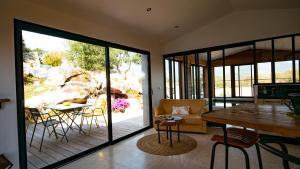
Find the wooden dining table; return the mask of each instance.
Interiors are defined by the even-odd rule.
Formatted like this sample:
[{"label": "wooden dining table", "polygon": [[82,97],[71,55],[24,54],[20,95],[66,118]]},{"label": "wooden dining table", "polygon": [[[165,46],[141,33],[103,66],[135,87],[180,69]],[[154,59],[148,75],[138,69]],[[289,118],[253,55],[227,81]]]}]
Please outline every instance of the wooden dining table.
[{"label": "wooden dining table", "polygon": [[[248,103],[246,104],[242,104],[238,106],[233,107],[209,112],[202,115],[203,120],[221,125],[223,129],[224,134],[225,152],[226,153],[225,166],[226,169],[228,168],[228,151],[227,138],[226,125],[240,126],[241,127],[254,129],[258,131],[258,133],[263,132],[268,132],[268,134],[260,134],[260,140],[259,145],[266,150],[282,158],[283,160],[283,165],[285,169],[288,169],[289,167],[288,161],[292,162],[296,164],[300,165],[300,158],[294,156],[288,153],[285,143],[291,143],[300,144],[300,116],[292,114],[289,108],[285,105],[271,104],[268,105],[264,104],[260,104]],[[270,145],[269,143],[275,143],[280,144],[281,150],[275,147]]]}]

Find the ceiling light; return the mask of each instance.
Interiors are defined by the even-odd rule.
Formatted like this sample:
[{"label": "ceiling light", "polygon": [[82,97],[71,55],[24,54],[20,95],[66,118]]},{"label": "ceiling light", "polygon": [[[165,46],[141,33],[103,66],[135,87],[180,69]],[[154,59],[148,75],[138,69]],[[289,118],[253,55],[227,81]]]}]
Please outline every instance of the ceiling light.
[{"label": "ceiling light", "polygon": [[173,27],[176,29],[180,28],[180,26],[176,25]]},{"label": "ceiling light", "polygon": [[149,12],[153,9],[151,8],[147,8],[146,11]]}]

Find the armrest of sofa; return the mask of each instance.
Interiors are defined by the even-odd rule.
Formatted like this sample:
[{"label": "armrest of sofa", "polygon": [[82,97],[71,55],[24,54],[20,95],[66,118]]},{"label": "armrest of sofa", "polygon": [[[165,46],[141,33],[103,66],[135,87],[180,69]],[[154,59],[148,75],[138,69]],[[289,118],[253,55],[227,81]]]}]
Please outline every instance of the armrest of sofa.
[{"label": "armrest of sofa", "polygon": [[161,107],[155,107],[154,110],[154,116],[158,116],[163,114],[161,109],[159,108]]}]

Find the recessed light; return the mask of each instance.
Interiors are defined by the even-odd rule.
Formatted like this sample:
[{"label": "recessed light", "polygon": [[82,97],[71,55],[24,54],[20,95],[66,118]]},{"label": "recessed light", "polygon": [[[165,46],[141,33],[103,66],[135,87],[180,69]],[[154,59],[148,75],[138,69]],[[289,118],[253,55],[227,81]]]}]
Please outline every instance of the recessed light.
[{"label": "recessed light", "polygon": [[176,29],[180,28],[180,26],[176,25],[173,27]]},{"label": "recessed light", "polygon": [[153,9],[151,8],[147,8],[146,11],[149,12]]}]

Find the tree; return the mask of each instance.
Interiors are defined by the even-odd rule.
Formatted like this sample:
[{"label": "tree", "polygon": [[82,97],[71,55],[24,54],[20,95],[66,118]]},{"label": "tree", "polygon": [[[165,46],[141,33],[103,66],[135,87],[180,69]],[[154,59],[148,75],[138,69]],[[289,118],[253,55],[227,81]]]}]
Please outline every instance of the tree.
[{"label": "tree", "polygon": [[71,41],[69,44],[70,49],[68,53],[69,53],[68,58],[70,61],[76,64],[78,64],[78,66],[84,69],[92,71],[101,71],[105,70],[105,63],[106,65],[105,58],[105,49],[106,48],[95,45],[79,42]]},{"label": "tree", "polygon": [[[124,71],[125,77],[126,80],[127,78],[127,74],[128,72],[131,68],[132,64],[140,64],[141,62],[141,55],[137,53],[131,53],[125,50],[118,49],[112,48],[111,47],[110,54],[110,61],[113,60],[115,64],[113,65],[115,70],[119,73],[121,74],[121,67],[126,68]],[[115,58],[115,62],[114,60]]]},{"label": "tree", "polygon": [[[106,67],[105,54],[105,48],[100,46],[79,42],[71,41],[69,44],[70,47],[68,59],[72,62],[76,64],[80,67],[87,70],[93,71],[97,70],[98,71],[104,71]],[[138,64],[141,62],[141,58],[140,54],[132,53],[129,52],[124,50],[112,48],[110,48],[110,57],[109,55],[110,63],[110,69],[112,72],[117,71],[115,72],[121,73],[121,67],[127,66],[127,68],[124,73],[126,78],[126,74],[130,69],[133,63]]]},{"label": "tree", "polygon": [[38,59],[40,63],[41,65],[42,63],[42,59],[43,55],[47,52],[45,51],[44,50],[39,48],[36,48],[32,50],[33,54],[34,52],[38,58]]},{"label": "tree", "polygon": [[33,60],[34,58],[34,54],[33,54],[31,49],[27,47],[24,41],[24,39],[22,39],[22,47],[23,57],[24,61]]},{"label": "tree", "polygon": [[56,66],[60,66],[62,63],[62,54],[58,52],[51,52],[47,54],[46,54],[45,58],[44,56],[42,63],[43,61],[43,64],[47,65]]}]

